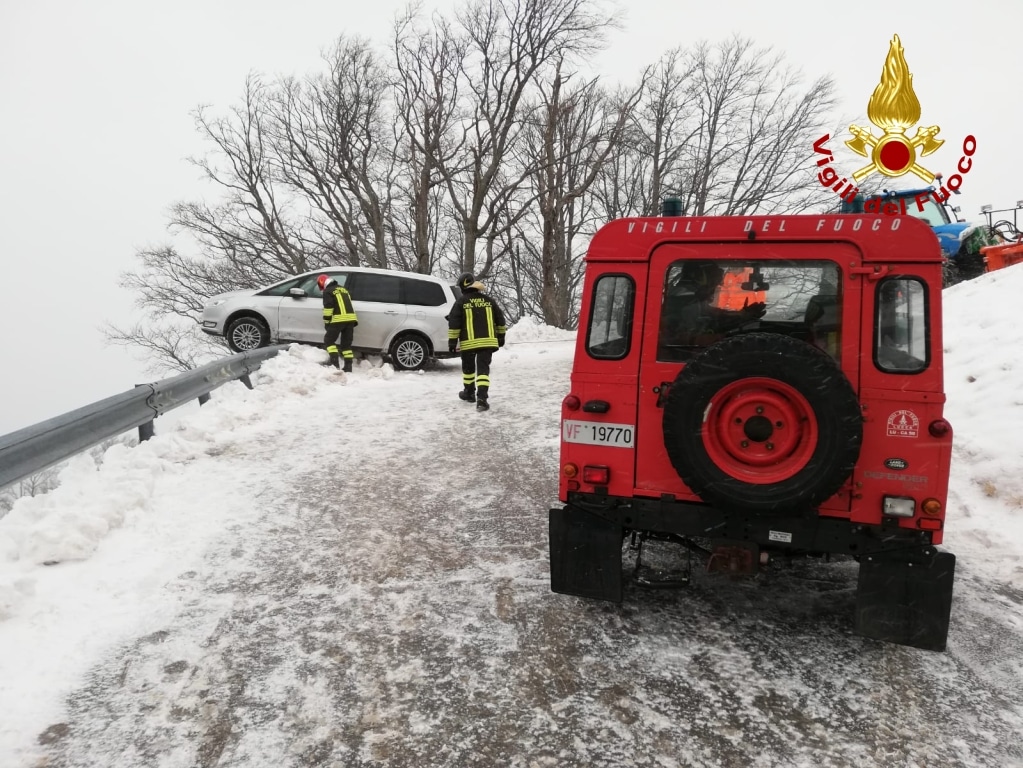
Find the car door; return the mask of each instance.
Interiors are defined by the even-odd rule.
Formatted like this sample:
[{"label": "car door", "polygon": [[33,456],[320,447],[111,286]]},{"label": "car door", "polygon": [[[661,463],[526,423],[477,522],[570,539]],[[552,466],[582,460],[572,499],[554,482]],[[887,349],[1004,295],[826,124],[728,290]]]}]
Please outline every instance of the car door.
[{"label": "car door", "polygon": [[394,275],[361,272],[349,275],[349,289],[358,321],[354,336],[353,347],[376,351],[385,351],[390,338],[406,321],[408,308],[402,303],[401,286],[401,277]]},{"label": "car door", "polygon": [[[317,284],[317,277],[322,273],[318,272],[306,276],[289,289],[280,299],[278,314],[278,337],[282,341],[322,342],[324,334],[322,293]],[[349,277],[347,273],[332,271],[328,272],[340,285],[345,286]]]}]

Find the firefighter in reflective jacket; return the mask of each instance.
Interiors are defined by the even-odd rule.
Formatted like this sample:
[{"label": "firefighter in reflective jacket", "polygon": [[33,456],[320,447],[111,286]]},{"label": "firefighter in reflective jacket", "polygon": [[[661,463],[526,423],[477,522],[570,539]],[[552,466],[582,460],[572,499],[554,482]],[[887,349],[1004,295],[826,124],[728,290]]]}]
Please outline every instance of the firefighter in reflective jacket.
[{"label": "firefighter in reflective jacket", "polygon": [[353,358],[352,345],[354,330],[358,323],[356,314],[348,291],[337,283],[333,277],[324,274],[317,277],[317,283],[323,294],[323,317],[325,328],[324,345],[329,357],[330,364],[339,369],[339,353],[344,360],[343,372],[352,372]]},{"label": "firefighter in reflective jacket", "polygon": [[454,352],[458,344],[461,353],[463,390],[457,396],[467,402],[476,402],[477,410],[485,411],[489,409],[490,367],[493,351],[504,345],[506,330],[503,312],[495,300],[483,292],[484,286],[476,280],[472,273],[465,272],[457,279],[463,295],[455,304],[449,316],[449,351]]}]

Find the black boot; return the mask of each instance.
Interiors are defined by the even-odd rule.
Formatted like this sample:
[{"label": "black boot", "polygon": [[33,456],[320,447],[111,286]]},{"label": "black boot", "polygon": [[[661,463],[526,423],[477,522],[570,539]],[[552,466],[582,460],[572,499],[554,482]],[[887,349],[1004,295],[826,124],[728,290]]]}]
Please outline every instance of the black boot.
[{"label": "black boot", "polygon": [[485,411],[489,410],[489,405],[487,399],[482,397],[477,399],[476,405],[477,411]]},{"label": "black boot", "polygon": [[458,397],[462,400],[468,402],[475,402],[476,400],[475,389],[467,387],[458,393]]},{"label": "black boot", "polygon": [[345,358],[344,363],[343,370],[346,374],[352,372],[353,366],[353,360],[350,358]]}]

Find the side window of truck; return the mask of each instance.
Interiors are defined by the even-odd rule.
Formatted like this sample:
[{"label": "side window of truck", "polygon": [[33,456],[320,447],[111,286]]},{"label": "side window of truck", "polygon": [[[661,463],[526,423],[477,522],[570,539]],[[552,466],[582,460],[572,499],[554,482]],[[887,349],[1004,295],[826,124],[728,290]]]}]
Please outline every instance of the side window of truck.
[{"label": "side window of truck", "polygon": [[591,315],[587,330],[587,351],[592,357],[600,359],[622,359],[629,353],[635,290],[635,284],[630,276],[606,274],[598,278],[594,287]]},{"label": "side window of truck", "polygon": [[923,371],[930,363],[927,295],[926,286],[918,277],[896,277],[882,280],[876,287],[876,306],[874,351],[875,363],[879,369],[888,373],[911,374]]}]

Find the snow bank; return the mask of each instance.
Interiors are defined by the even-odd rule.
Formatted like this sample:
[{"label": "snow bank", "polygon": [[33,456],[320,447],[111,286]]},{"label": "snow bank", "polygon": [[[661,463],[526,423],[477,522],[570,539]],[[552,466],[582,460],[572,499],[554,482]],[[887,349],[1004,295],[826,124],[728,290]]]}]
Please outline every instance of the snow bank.
[{"label": "snow bank", "polygon": [[546,325],[533,316],[526,315],[507,330],[506,341],[511,344],[546,341],[562,341],[575,340],[577,332],[573,330],[565,330]]},{"label": "snow bank", "polygon": [[[954,286],[943,292],[944,317],[943,340],[945,360],[946,417],[954,428],[954,439],[946,543],[952,551],[964,554],[972,549],[992,562],[1001,577],[1011,581],[1023,577],[1023,552],[1018,545],[1023,539],[1023,389],[1020,385],[1023,368],[1019,355],[1021,328],[1018,309],[1023,293],[1023,265],[1015,265]],[[1008,545],[1002,557],[984,554],[992,544],[996,549]]]}]

